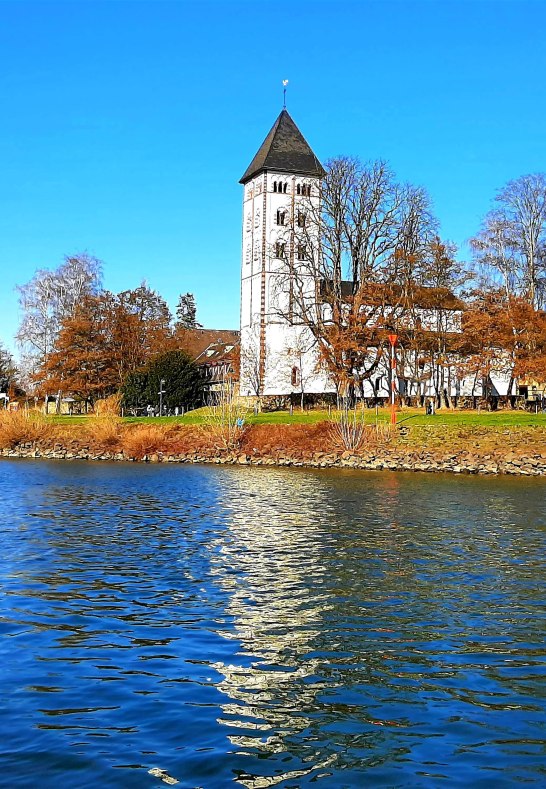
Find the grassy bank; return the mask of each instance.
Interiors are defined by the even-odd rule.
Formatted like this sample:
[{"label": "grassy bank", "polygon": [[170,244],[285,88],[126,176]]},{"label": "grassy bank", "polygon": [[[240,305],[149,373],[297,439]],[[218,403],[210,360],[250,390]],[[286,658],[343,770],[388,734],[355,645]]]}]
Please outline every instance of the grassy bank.
[{"label": "grassy bank", "polygon": [[348,454],[360,457],[393,458],[400,464],[420,464],[424,462],[479,465],[486,463],[501,465],[507,457],[518,458],[534,457],[546,463],[546,416],[520,412],[479,413],[475,412],[441,412],[430,418],[421,412],[403,411],[399,413],[399,423],[395,429],[390,429],[388,410],[382,410],[376,415],[374,411],[366,412],[367,422],[358,444],[347,445],[336,421],[329,421],[327,412],[296,412],[292,416],[279,412],[255,415],[249,414],[242,429],[228,431],[220,424],[206,424],[206,416],[201,410],[180,418],[123,419],[113,416],[91,417],[45,417],[37,413],[0,413],[0,450],[11,451],[21,448],[27,453],[36,450],[40,456],[49,451],[69,457],[97,457],[138,460],[151,457],[158,459],[209,459],[239,456],[276,462],[280,459],[293,459],[304,462],[324,456],[332,463]]},{"label": "grassy bank", "polygon": [[[400,425],[462,427],[531,427],[546,426],[546,414],[507,410],[493,412],[485,411],[453,411],[442,409],[432,416],[426,415],[423,409],[407,409],[397,410],[397,420]],[[292,415],[287,411],[264,412],[256,415],[250,410],[245,417],[245,422],[250,425],[275,425],[306,424],[311,425],[331,420],[332,416],[327,410],[300,411],[296,409]],[[206,421],[206,409],[197,409],[181,417],[124,417],[123,422],[127,424],[182,425],[203,425]],[[362,412],[365,424],[388,424],[390,420],[390,410],[383,408],[376,411],[368,408]],[[85,416],[50,416],[46,418],[54,424],[65,425],[86,424],[92,417]]]}]

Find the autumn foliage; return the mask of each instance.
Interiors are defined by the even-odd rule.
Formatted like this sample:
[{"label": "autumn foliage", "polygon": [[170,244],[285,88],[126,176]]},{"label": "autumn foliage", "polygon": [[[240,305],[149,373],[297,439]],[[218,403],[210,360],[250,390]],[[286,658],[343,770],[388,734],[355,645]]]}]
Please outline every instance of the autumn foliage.
[{"label": "autumn foliage", "polygon": [[111,395],[119,390],[128,374],[140,368],[151,357],[174,346],[170,323],[170,313],[163,299],[144,285],[132,291],[127,291],[117,295],[104,291],[97,295],[86,295],[70,315],[63,321],[53,349],[44,359],[35,377],[43,394],[52,394],[58,391],[69,392],[74,396],[91,403]]}]

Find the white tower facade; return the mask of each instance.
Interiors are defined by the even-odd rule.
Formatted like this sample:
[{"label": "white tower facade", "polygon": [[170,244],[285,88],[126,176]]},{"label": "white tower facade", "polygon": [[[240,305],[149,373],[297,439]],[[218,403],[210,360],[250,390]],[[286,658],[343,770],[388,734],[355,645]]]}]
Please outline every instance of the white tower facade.
[{"label": "white tower facade", "polygon": [[[320,163],[287,111],[284,108],[240,181],[244,185],[241,280],[241,360],[240,393],[244,396],[282,396],[299,393],[321,393],[331,388],[318,362],[316,346],[309,331],[293,313],[292,273],[318,254],[318,242],[305,228],[309,213],[318,211],[320,204],[320,184],[325,173]],[[314,296],[317,282],[308,276],[309,293]],[[301,294],[301,276],[298,281]]]}]

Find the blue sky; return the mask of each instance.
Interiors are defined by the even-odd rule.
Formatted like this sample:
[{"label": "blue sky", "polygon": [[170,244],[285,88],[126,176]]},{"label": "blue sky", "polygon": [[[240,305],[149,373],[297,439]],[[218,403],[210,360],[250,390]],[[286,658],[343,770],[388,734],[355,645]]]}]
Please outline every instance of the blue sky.
[{"label": "blue sky", "polygon": [[282,78],[289,78],[288,108],[321,160],[339,154],[388,159],[400,179],[423,185],[430,191],[444,236],[462,246],[476,232],[497,188],[518,175],[545,170],[546,3],[539,0],[482,0],[379,2],[312,1],[174,2],[21,2],[0,2],[0,159],[0,339],[12,347],[18,320],[16,284],[26,282],[39,267],[56,267],[65,255],[84,249],[104,260],[105,286],[115,291],[135,286],[145,279],[174,306],[179,292],[195,292],[200,320],[210,328],[237,328],[239,317],[239,291],[241,192],[238,180],[282,107]]}]

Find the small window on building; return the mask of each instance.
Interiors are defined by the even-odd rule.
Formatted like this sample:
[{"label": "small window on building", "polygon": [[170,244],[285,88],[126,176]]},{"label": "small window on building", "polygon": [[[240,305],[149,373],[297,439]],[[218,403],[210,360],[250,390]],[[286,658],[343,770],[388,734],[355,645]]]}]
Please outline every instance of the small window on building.
[{"label": "small window on building", "polygon": [[245,255],[246,263],[249,264],[251,259],[251,246],[249,243],[246,248],[246,253]]},{"label": "small window on building", "polygon": [[259,257],[259,250],[258,246],[255,246],[254,251],[254,256],[253,254],[254,260],[254,261],[258,261]]},{"label": "small window on building", "polygon": [[275,194],[278,190],[278,185],[277,181],[274,181],[273,184],[273,192],[275,192]]},{"label": "small window on building", "polygon": [[246,220],[246,230],[248,233],[251,229],[251,216],[252,215],[248,214]]},{"label": "small window on building", "polygon": [[283,193],[287,194],[288,184],[286,182],[283,185]]},{"label": "small window on building", "polygon": [[304,245],[299,244],[297,248],[297,256],[298,260],[302,261],[307,259],[307,250],[305,245]]},{"label": "small window on building", "polygon": [[301,185],[299,184],[297,184],[296,190],[296,194],[299,195],[301,195]]},{"label": "small window on building", "polygon": [[260,211],[258,208],[255,214],[255,219],[254,224],[257,229],[259,227],[260,217]]},{"label": "small window on building", "polygon": [[278,209],[276,215],[276,224],[279,225],[285,225],[286,212],[284,210]]},{"label": "small window on building", "polygon": [[275,257],[278,258],[283,258],[285,254],[285,243],[281,242],[277,242],[275,245]]},{"label": "small window on building", "polygon": [[302,212],[298,212],[297,219],[297,223],[298,227],[303,228],[307,227],[306,226],[306,215]]},{"label": "small window on building", "polygon": [[291,372],[291,384],[294,388],[295,387],[299,386],[300,378],[299,369],[297,366],[293,366]]}]

